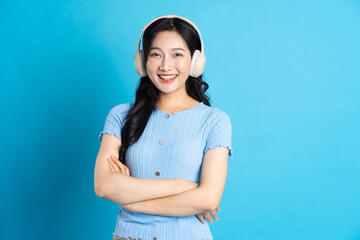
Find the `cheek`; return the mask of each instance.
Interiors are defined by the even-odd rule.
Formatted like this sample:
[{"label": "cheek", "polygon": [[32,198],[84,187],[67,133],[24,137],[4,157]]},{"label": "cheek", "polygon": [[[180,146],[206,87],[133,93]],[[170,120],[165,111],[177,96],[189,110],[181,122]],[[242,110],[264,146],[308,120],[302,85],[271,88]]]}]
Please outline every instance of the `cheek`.
[{"label": "cheek", "polygon": [[150,61],[149,60],[146,64],[146,71],[149,73],[153,73],[154,71],[155,66],[154,62]]},{"label": "cheek", "polygon": [[190,71],[191,64],[191,60],[186,59],[186,60],[179,62],[178,66],[180,70],[181,69],[183,71],[188,72],[186,71]]}]

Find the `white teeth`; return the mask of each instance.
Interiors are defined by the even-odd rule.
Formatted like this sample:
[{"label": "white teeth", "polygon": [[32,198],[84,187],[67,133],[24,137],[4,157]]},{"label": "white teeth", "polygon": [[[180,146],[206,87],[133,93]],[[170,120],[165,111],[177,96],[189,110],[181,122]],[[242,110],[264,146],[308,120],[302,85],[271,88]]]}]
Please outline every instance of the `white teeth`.
[{"label": "white teeth", "polygon": [[177,75],[164,76],[160,75],[159,74],[160,78],[161,78],[166,80],[175,78]]}]

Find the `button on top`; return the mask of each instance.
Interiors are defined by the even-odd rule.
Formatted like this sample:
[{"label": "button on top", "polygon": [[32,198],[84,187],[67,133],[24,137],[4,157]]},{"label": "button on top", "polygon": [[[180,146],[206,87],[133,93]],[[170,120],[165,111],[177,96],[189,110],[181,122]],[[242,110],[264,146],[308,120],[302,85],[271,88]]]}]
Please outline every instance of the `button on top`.
[{"label": "button on top", "polygon": [[162,140],[161,139],[159,143],[162,145],[164,144],[164,141]]},{"label": "button on top", "polygon": [[166,113],[165,118],[169,118],[170,116],[171,115],[167,114]]},{"label": "button on top", "polygon": [[155,172],[155,175],[158,176],[160,175],[160,172],[156,171],[158,172]]}]

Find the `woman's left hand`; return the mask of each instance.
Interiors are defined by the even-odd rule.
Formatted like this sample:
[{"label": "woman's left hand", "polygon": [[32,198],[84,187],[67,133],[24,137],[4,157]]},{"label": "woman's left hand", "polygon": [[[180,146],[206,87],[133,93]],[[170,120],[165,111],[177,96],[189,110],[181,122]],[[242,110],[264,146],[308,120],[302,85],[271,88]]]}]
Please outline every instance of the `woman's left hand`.
[{"label": "woman's left hand", "polygon": [[[213,221],[210,215],[211,214],[214,219],[217,220],[218,220],[218,217],[216,212],[215,210],[213,211],[207,211],[200,214],[197,214],[198,219],[204,224],[205,224],[206,220],[205,222],[204,215],[205,217],[211,224]],[[220,211],[220,207],[218,205],[216,208],[217,211]]]},{"label": "woman's left hand", "polygon": [[121,173],[130,176],[130,169],[125,165],[121,163],[119,159],[115,158],[112,154],[111,157],[108,157],[107,160],[108,161],[110,170],[115,173]]}]

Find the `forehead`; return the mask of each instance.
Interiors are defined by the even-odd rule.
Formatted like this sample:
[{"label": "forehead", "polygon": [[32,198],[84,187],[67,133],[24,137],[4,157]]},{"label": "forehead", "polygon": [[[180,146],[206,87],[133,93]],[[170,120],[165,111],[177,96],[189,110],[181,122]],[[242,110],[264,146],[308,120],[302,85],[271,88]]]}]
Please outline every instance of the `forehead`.
[{"label": "forehead", "polygon": [[158,48],[162,50],[166,50],[174,48],[182,48],[186,50],[189,50],[185,41],[179,33],[175,31],[160,31],[156,36],[153,41],[151,45],[152,48]]}]

